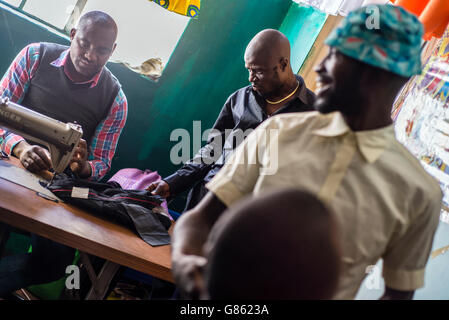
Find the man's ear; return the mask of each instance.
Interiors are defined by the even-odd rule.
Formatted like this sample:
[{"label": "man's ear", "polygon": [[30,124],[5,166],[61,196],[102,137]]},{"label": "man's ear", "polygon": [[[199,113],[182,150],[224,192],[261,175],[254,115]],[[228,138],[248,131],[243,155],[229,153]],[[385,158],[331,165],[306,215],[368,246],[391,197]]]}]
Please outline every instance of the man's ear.
[{"label": "man's ear", "polygon": [[111,53],[111,56],[113,54],[117,46],[117,43],[114,43]]},{"label": "man's ear", "polygon": [[74,38],[77,30],[74,28],[72,28],[70,32],[70,39],[72,42]]},{"label": "man's ear", "polygon": [[286,69],[289,63],[289,62],[288,58],[280,58],[280,59],[279,63],[282,71],[284,72]]}]

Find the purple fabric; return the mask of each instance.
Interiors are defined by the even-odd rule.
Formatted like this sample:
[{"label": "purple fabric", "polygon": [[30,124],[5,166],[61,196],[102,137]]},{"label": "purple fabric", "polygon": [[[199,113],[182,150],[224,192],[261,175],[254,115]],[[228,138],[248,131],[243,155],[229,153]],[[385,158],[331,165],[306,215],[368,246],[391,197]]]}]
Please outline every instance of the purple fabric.
[{"label": "purple fabric", "polygon": [[[109,179],[109,181],[113,181],[118,183],[123,189],[130,190],[143,190],[147,188],[151,183],[161,180],[161,176],[159,175],[157,171],[146,170],[144,171],[134,168],[126,168],[118,171],[114,176]],[[167,214],[169,214],[168,209],[167,203],[165,200],[161,205],[166,211]],[[170,215],[171,220],[173,220]]]}]

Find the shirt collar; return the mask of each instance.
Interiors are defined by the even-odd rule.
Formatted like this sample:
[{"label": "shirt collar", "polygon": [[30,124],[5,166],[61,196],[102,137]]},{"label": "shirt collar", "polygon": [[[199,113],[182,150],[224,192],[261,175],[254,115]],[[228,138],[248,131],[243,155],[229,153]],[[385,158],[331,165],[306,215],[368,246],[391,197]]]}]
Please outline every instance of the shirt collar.
[{"label": "shirt collar", "polygon": [[313,134],[324,137],[335,137],[342,136],[346,134],[354,134],[356,138],[356,142],[359,150],[368,163],[372,163],[376,161],[389,145],[391,141],[395,140],[394,126],[393,124],[379,129],[359,131],[354,132],[349,128],[340,112],[335,112],[330,114],[332,118],[328,124],[322,128],[313,131]]},{"label": "shirt collar", "polygon": [[298,75],[296,75],[296,77],[299,82],[300,91],[298,95],[298,97],[305,105],[309,105],[312,103],[310,102],[309,101],[307,92],[307,88],[303,79],[303,78]]},{"label": "shirt collar", "polygon": [[[51,65],[59,68],[61,67],[65,67],[69,58],[69,49],[68,49],[64,51],[63,51],[59,57],[54,61],[50,63]],[[66,68],[64,68],[64,72],[67,77],[73,82],[77,84],[91,84],[90,88],[91,88],[95,87],[98,83],[102,70],[95,75],[94,74],[93,78],[87,81],[81,82],[75,82],[70,76],[66,70]]]}]

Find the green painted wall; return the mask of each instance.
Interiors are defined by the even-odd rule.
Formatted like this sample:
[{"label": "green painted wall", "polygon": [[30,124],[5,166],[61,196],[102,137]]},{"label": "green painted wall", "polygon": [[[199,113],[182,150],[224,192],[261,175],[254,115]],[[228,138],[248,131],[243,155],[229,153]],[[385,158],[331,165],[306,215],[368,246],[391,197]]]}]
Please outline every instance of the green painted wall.
[{"label": "green painted wall", "polygon": [[326,21],[327,16],[328,15],[311,7],[300,5],[293,2],[284,20],[279,29],[279,30],[285,34],[290,41],[291,45],[291,56],[294,57],[291,62],[294,73],[297,73],[300,69],[316,39]]},{"label": "green painted wall", "polygon": [[[170,142],[170,133],[177,128],[185,128],[192,132],[192,121],[201,120],[203,130],[212,126],[222,106],[229,94],[248,83],[247,76],[243,61],[243,54],[249,40],[260,30],[266,28],[279,28],[291,4],[290,0],[240,1],[207,0],[202,2],[202,6],[199,19],[191,21],[170,60],[158,84],[149,83],[146,87],[141,83],[131,84],[142,79],[131,80],[124,88],[128,95],[139,98],[139,112],[131,116],[130,121],[133,125],[134,136],[126,134],[121,142],[126,141],[126,146],[121,146],[120,158],[125,159],[128,166],[132,165],[157,169],[164,175],[176,169],[169,161],[169,149],[177,142]],[[136,153],[133,143],[136,136],[141,138],[137,143],[139,147]]]}]

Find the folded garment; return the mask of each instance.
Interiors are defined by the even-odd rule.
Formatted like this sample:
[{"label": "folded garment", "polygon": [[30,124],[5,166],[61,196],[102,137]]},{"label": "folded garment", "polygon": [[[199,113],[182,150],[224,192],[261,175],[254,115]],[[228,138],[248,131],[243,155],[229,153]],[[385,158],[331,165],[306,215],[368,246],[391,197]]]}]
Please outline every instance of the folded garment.
[{"label": "folded garment", "polygon": [[[146,189],[152,183],[161,180],[161,176],[159,175],[157,171],[154,172],[148,169],[143,171],[139,169],[135,168],[124,168],[115,173],[108,181],[109,182],[113,181],[118,183],[123,189],[142,190]],[[169,213],[167,203],[165,198],[161,205],[169,215],[170,219],[173,220]]]},{"label": "folded garment", "polygon": [[172,223],[168,215],[161,206],[164,199],[145,190],[123,190],[118,183],[114,182],[102,183],[85,180],[77,178],[68,174],[64,173],[55,176],[52,182],[47,188],[63,201],[85,210],[95,215],[126,227],[139,235],[144,241],[153,246],[165,245],[170,243],[170,237],[167,231]]}]

